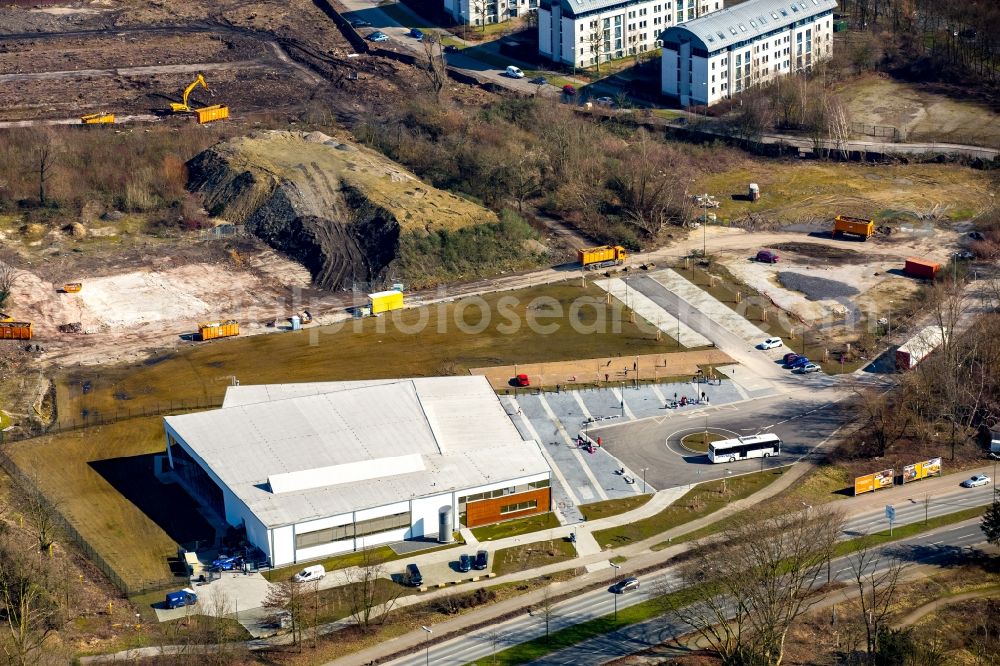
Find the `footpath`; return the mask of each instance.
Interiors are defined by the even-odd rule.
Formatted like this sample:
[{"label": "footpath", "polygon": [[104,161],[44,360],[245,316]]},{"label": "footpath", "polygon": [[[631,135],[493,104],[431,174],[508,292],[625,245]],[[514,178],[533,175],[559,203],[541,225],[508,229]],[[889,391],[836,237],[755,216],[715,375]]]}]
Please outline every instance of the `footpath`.
[{"label": "footpath", "polygon": [[[771,498],[790,488],[814,469],[823,444],[801,461],[785,469],[781,477],[751,496],[734,502],[716,512],[666,531],[651,538],[609,551],[596,550],[590,532],[644,519],[656,514],[669,506],[688,489],[684,488],[657,493],[649,502],[631,512],[574,526],[568,526],[496,541],[497,548],[537,541],[539,537],[562,538],[576,530],[581,553],[576,559],[464,584],[460,588],[450,587],[402,597],[397,602],[397,607],[427,602],[459,591],[466,592],[507,582],[522,581],[553,574],[571,568],[583,568],[586,573],[548,588],[541,588],[436,624],[431,645],[446,641],[538,605],[547,594],[566,595],[606,582],[609,556],[626,557],[628,570],[638,571],[666,565],[670,560],[687,550],[694,542],[679,544],[654,552],[653,547],[715,524]],[[919,502],[927,495],[932,496],[954,490],[966,475],[964,472],[930,479],[869,494],[837,503],[849,515],[865,514],[891,503]],[[417,630],[329,662],[329,666],[366,666],[389,656],[425,648],[428,644],[426,632]],[[220,646],[189,646],[145,647],[117,653],[80,658],[80,664],[108,663],[184,652],[210,652],[219,650]],[[289,644],[290,635],[283,635],[270,638],[247,641],[242,646],[254,650]],[[350,624],[349,620],[342,620],[317,627],[317,635],[325,635],[339,630]],[[336,578],[344,574],[339,572],[327,578]]]}]

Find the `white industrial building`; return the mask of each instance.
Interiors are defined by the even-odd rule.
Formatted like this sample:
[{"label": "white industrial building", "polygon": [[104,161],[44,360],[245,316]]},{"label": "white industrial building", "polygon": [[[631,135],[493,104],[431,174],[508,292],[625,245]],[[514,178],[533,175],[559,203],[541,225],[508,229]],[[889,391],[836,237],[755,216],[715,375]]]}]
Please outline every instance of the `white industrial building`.
[{"label": "white industrial building", "polygon": [[588,67],[607,61],[652,51],[659,47],[661,33],[670,27],[722,9],[724,0],[540,0],[538,11],[539,53],[555,63],[576,67]]},{"label": "white industrial building", "polygon": [[244,526],[248,539],[277,566],[412,538],[437,537],[442,514],[461,517],[474,525],[550,511],[550,468],[536,442],[523,440],[485,377],[474,376],[230,387],[220,409],[165,418],[168,463],[184,487],[234,526]]},{"label": "white industrial building", "polygon": [[807,70],[816,62],[832,56],[833,12],[837,5],[836,0],[748,0],[742,3],[668,29],[662,34],[662,94],[678,99],[681,105],[710,105],[780,76]]},{"label": "white industrial building", "polygon": [[444,0],[445,11],[449,13],[456,22],[464,25],[477,26],[503,22],[523,15],[538,8],[538,0]]}]

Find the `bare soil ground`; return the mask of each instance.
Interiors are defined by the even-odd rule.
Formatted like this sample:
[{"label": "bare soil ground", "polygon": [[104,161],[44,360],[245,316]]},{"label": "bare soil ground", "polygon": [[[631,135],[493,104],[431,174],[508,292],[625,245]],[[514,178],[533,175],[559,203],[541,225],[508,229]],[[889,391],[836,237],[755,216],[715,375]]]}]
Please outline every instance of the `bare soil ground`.
[{"label": "bare soil ground", "polygon": [[[527,374],[533,386],[552,386],[560,384],[569,390],[579,384],[605,383],[605,375],[610,375],[610,381],[631,381],[637,377],[642,381],[694,375],[703,366],[720,365],[733,362],[731,358],[719,350],[704,350],[677,352],[666,354],[650,354],[626,357],[612,357],[500,366],[470,369],[471,374],[486,376],[496,390],[510,389],[512,378],[517,374]],[[638,372],[634,371],[633,361],[638,368]]]},{"label": "bare soil ground", "polygon": [[891,126],[903,131],[903,140],[910,142],[941,142],[1000,147],[1000,112],[986,104],[975,100],[957,99],[946,94],[946,90],[924,83],[918,84],[899,81],[871,74],[847,83],[836,91],[846,102],[853,121],[858,123]]},{"label": "bare soil ground", "polygon": [[[0,121],[71,118],[91,111],[110,111],[119,115],[163,113],[199,71],[203,71],[213,92],[198,90],[192,95],[197,104],[228,104],[235,122],[260,113],[299,112],[318,105],[329,113],[360,113],[362,100],[394,95],[411,87],[406,65],[363,55],[347,58],[355,53],[336,26],[309,0],[272,1],[234,0],[217,3],[178,2],[155,3],[109,0],[97,11],[80,12],[79,8],[51,7],[36,10],[15,7],[0,9],[0,92],[5,100]],[[349,72],[358,72],[358,79],[348,78]]]}]

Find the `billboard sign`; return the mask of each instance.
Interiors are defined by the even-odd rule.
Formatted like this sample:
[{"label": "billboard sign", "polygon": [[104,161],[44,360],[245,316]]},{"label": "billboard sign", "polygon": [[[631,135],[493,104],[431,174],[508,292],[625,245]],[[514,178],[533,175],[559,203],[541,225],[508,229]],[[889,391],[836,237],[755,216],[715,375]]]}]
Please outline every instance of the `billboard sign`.
[{"label": "billboard sign", "polygon": [[872,474],[856,477],[854,487],[854,496],[868,492],[871,492],[886,488],[892,487],[894,483],[894,469],[887,469]]},{"label": "billboard sign", "polygon": [[894,486],[894,469],[886,469],[888,470],[883,470],[874,474],[874,489],[877,490]]},{"label": "billboard sign", "polygon": [[885,506],[885,515],[887,519],[891,522],[895,521],[896,513],[894,506],[890,504]]},{"label": "billboard sign", "polygon": [[929,476],[940,475],[942,466],[941,457],[908,465],[903,468],[903,484],[907,483],[925,478]]}]

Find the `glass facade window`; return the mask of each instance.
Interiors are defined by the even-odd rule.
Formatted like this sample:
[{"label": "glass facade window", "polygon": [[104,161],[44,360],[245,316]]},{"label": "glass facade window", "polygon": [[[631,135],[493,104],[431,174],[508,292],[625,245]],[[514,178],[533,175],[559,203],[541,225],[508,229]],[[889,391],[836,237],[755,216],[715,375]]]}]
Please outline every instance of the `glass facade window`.
[{"label": "glass facade window", "polygon": [[399,513],[349,524],[296,535],[296,549],[300,549],[386,532],[410,527],[410,513],[408,512]]}]

